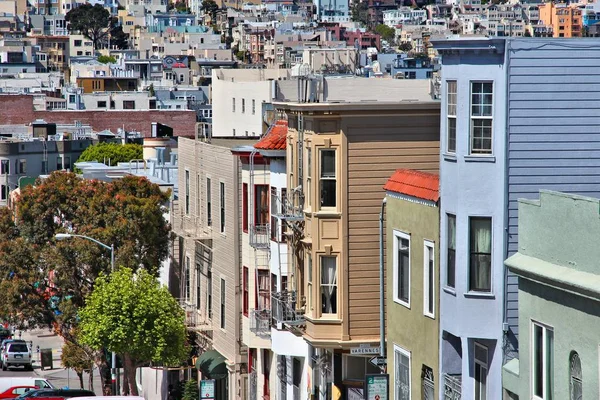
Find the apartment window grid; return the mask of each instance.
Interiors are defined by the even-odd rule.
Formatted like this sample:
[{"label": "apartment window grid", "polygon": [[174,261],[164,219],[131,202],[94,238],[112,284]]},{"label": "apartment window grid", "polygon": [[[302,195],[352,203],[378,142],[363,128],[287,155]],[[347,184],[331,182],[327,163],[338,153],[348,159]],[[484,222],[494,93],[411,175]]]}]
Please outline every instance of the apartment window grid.
[{"label": "apartment window grid", "polygon": [[552,400],[553,396],[553,383],[554,379],[553,374],[553,363],[554,359],[553,346],[554,336],[552,328],[537,322],[532,321],[532,343],[531,350],[532,364],[531,374],[532,380],[532,395],[534,400]]},{"label": "apartment window grid", "polygon": [[493,86],[492,82],[471,82],[471,137],[470,154],[492,154],[492,134],[493,112]]},{"label": "apartment window grid", "polygon": [[410,366],[411,356],[409,352],[394,344],[394,368],[395,400],[410,400],[411,392],[411,370]]},{"label": "apartment window grid", "polygon": [[470,217],[469,225],[470,229],[470,249],[469,272],[469,291],[478,292],[491,292],[491,278],[492,248],[492,219],[489,217]]},{"label": "apartment window grid", "polygon": [[220,281],[220,326],[223,331],[226,327],[226,311],[226,283],[224,278],[221,278]]},{"label": "apartment window grid", "polygon": [[189,170],[185,170],[185,214],[189,216],[190,210],[190,174]]},{"label": "apartment window grid", "polygon": [[423,290],[424,296],[424,315],[435,319],[435,311],[434,307],[435,299],[435,285],[434,252],[434,243],[426,240],[424,243],[424,263],[423,267],[424,271],[424,286]]},{"label": "apartment window grid", "polygon": [[394,283],[394,301],[407,307],[410,308],[410,235],[399,231],[394,231],[394,273],[393,277]]},{"label": "apartment window grid", "polygon": [[457,81],[453,80],[451,81],[447,81],[447,153],[456,153],[456,125],[457,119],[456,115],[457,105]]},{"label": "apartment window grid", "polygon": [[225,233],[226,214],[225,211],[225,184],[222,182],[220,182],[220,231],[221,233]]},{"label": "apartment window grid", "polygon": [[331,208],[336,207],[337,188],[336,187],[336,150],[320,150],[321,155],[320,176],[320,192],[321,208]]},{"label": "apartment window grid", "polygon": [[474,370],[475,396],[475,400],[487,400],[487,384],[488,362],[488,348],[484,346],[479,343],[475,342],[474,345]]},{"label": "apartment window grid", "polygon": [[446,285],[450,288],[455,288],[455,277],[456,255],[456,216],[452,214],[447,214],[447,250],[446,281]]},{"label": "apartment window grid", "polygon": [[320,256],[320,262],[321,266],[320,270],[321,274],[320,280],[321,302],[321,314],[337,314],[337,256]]}]

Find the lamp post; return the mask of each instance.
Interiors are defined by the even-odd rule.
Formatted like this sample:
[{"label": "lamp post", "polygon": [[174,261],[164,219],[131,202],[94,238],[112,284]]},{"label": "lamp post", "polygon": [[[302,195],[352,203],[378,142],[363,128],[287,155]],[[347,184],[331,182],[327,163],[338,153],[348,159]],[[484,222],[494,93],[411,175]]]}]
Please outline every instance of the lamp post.
[{"label": "lamp post", "polygon": [[[63,233],[55,233],[55,239],[59,240],[63,240],[73,238],[82,238],[93,242],[106,249],[111,251],[111,272],[114,272],[114,245],[107,245],[95,239],[88,236],[75,234]],[[116,368],[116,354],[113,350],[111,358],[111,378],[113,391],[114,395],[117,395],[117,391]]]}]

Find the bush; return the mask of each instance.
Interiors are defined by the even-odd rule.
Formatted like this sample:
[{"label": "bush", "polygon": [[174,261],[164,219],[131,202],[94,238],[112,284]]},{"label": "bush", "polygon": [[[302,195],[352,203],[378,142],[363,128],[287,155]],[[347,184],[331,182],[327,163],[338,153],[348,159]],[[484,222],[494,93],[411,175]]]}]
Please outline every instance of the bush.
[{"label": "bush", "polygon": [[109,63],[113,64],[117,62],[116,58],[113,56],[109,56],[101,55],[97,57],[97,61],[103,64],[107,64]]},{"label": "bush", "polygon": [[100,144],[93,145],[89,147],[82,153],[77,162],[91,161],[106,162],[108,165],[113,166],[120,162],[128,162],[135,159],[143,159],[143,149],[142,145],[136,144],[127,144],[123,145],[118,143],[98,143]]},{"label": "bush", "polygon": [[183,391],[182,400],[197,400],[199,397],[199,391],[198,382],[194,380],[188,380],[184,385]]}]

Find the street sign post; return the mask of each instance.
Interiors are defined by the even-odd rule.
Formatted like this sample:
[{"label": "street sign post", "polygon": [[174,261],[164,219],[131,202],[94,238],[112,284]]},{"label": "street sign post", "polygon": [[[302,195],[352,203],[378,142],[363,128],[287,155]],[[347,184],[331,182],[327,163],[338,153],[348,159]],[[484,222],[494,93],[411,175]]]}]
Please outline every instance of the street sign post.
[{"label": "street sign post", "polygon": [[387,363],[387,358],[383,357],[373,357],[369,359],[369,362],[373,365],[377,367],[382,367],[386,365]]},{"label": "street sign post", "polygon": [[200,400],[214,400],[215,398],[215,380],[201,380],[200,383]]},{"label": "street sign post", "polygon": [[389,400],[389,374],[367,374],[365,381],[365,400]]}]

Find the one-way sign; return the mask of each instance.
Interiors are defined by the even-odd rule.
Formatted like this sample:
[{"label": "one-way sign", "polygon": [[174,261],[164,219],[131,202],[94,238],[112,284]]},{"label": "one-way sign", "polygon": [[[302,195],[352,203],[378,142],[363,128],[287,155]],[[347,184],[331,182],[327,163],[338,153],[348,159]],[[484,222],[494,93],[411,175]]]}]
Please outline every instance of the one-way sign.
[{"label": "one-way sign", "polygon": [[373,365],[377,367],[381,367],[386,365],[387,363],[387,358],[383,357],[373,357],[369,359],[369,362]]}]

